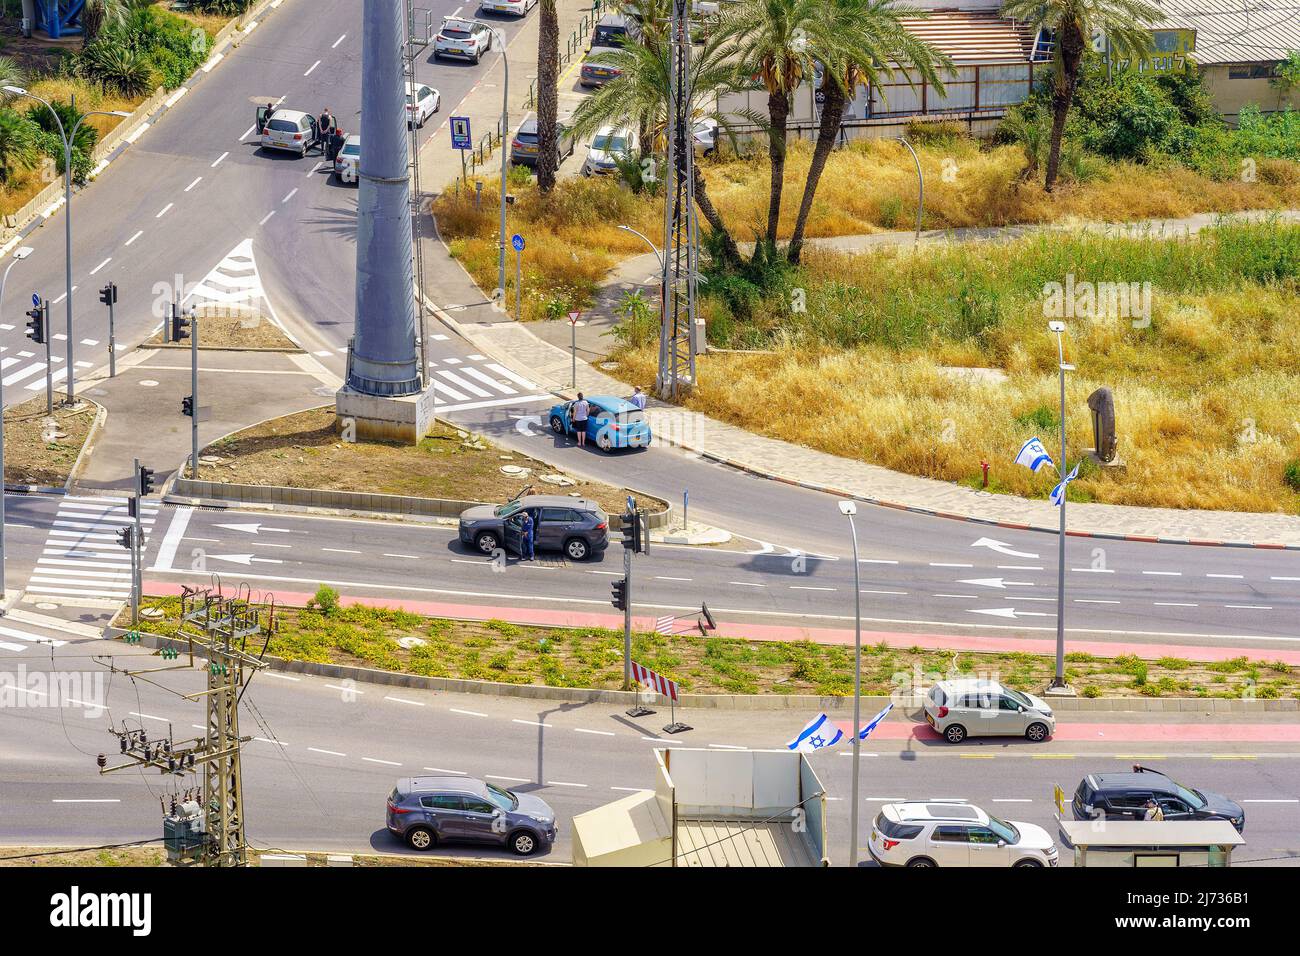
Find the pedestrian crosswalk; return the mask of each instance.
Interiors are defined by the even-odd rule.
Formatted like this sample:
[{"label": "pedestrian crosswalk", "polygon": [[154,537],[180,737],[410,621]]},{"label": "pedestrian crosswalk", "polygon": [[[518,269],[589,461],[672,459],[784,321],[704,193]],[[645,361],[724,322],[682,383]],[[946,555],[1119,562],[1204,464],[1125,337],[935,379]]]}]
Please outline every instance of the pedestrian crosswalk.
[{"label": "pedestrian crosswalk", "polygon": [[[62,500],[26,589],[29,594],[56,597],[78,597],[129,600],[131,585],[131,556],[118,542],[118,532],[133,521],[127,512],[127,498],[70,496]],[[141,503],[141,526],[146,545],[159,509],[155,504]]]},{"label": "pedestrian crosswalk", "polygon": [[[48,364],[34,353],[28,350],[23,350],[11,353],[10,347],[0,347],[0,376],[6,389],[21,384],[29,391],[37,391],[46,389],[48,379],[54,388],[66,381],[67,373],[65,357],[52,355]],[[79,361],[75,363],[77,368],[87,368],[93,366],[90,362]]]},{"label": "pedestrian crosswalk", "polygon": [[237,246],[192,289],[184,303],[194,307],[201,314],[250,315],[269,316],[273,315],[254,257],[252,239],[246,239]]},{"label": "pedestrian crosswalk", "polygon": [[542,387],[508,368],[480,354],[475,354],[463,358],[451,357],[430,361],[429,383],[433,389],[441,411],[447,411],[522,403],[549,399],[551,397]]},{"label": "pedestrian crosswalk", "polygon": [[45,649],[63,646],[67,641],[39,633],[34,630],[23,629],[9,624],[0,625],[0,651],[11,653],[20,653],[31,650]]}]

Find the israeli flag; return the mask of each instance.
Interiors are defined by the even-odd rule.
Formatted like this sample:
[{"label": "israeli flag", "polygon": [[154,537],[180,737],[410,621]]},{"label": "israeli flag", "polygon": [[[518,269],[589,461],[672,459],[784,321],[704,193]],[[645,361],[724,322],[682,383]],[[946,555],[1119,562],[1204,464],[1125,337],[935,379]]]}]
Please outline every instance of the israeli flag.
[{"label": "israeli flag", "polygon": [[806,725],[795,739],[787,744],[788,749],[798,752],[810,753],[833,746],[843,738],[843,732],[831,722],[827,714],[821,713]]},{"label": "israeli flag", "polygon": [[1015,457],[1015,463],[1026,466],[1035,473],[1045,466],[1055,467],[1053,460],[1042,444],[1039,438],[1035,436],[1024,443],[1022,447]]},{"label": "israeli flag", "polygon": [[859,740],[865,740],[886,716],[893,707],[893,702],[887,705],[859,731]]},{"label": "israeli flag", "polygon": [[1063,504],[1065,496],[1065,491],[1067,484],[1078,476],[1079,470],[1079,462],[1064,479],[1054,487],[1051,493],[1050,498],[1052,504],[1059,507]]}]

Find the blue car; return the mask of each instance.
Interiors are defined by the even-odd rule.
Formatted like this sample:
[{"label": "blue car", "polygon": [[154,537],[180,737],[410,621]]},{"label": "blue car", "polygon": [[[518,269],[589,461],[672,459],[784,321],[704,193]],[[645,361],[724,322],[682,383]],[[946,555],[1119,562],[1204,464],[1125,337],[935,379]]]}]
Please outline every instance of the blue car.
[{"label": "blue car", "polygon": [[[587,424],[587,436],[607,453],[619,448],[642,448],[650,446],[652,435],[643,410],[625,399],[607,396],[594,396],[587,399],[590,409]],[[554,405],[550,413],[550,427],[555,434],[568,436],[575,433],[571,412],[574,401]]]}]

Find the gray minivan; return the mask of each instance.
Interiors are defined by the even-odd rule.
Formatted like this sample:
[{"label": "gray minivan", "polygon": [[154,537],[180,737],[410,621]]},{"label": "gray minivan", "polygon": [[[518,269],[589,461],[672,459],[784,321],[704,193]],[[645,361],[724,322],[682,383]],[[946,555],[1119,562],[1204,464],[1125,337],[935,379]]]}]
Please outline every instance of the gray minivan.
[{"label": "gray minivan", "polygon": [[554,842],[557,833],[554,811],[540,797],[513,792],[473,778],[453,776],[430,776],[400,779],[387,799],[386,828],[416,850],[430,850],[440,842],[483,843],[503,845],[520,855],[529,855]]}]

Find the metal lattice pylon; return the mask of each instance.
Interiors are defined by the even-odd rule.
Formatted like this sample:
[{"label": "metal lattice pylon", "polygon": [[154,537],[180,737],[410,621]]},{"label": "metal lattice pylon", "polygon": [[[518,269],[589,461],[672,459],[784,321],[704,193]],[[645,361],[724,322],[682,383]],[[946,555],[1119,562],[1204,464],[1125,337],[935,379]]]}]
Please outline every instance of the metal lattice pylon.
[{"label": "metal lattice pylon", "polygon": [[691,113],[692,96],[691,75],[690,0],[672,0],[669,43],[669,95],[667,123],[668,138],[665,189],[664,251],[661,283],[662,303],[657,391],[661,398],[675,399],[696,381],[696,309],[698,254],[698,239],[694,200],[694,156]]}]

